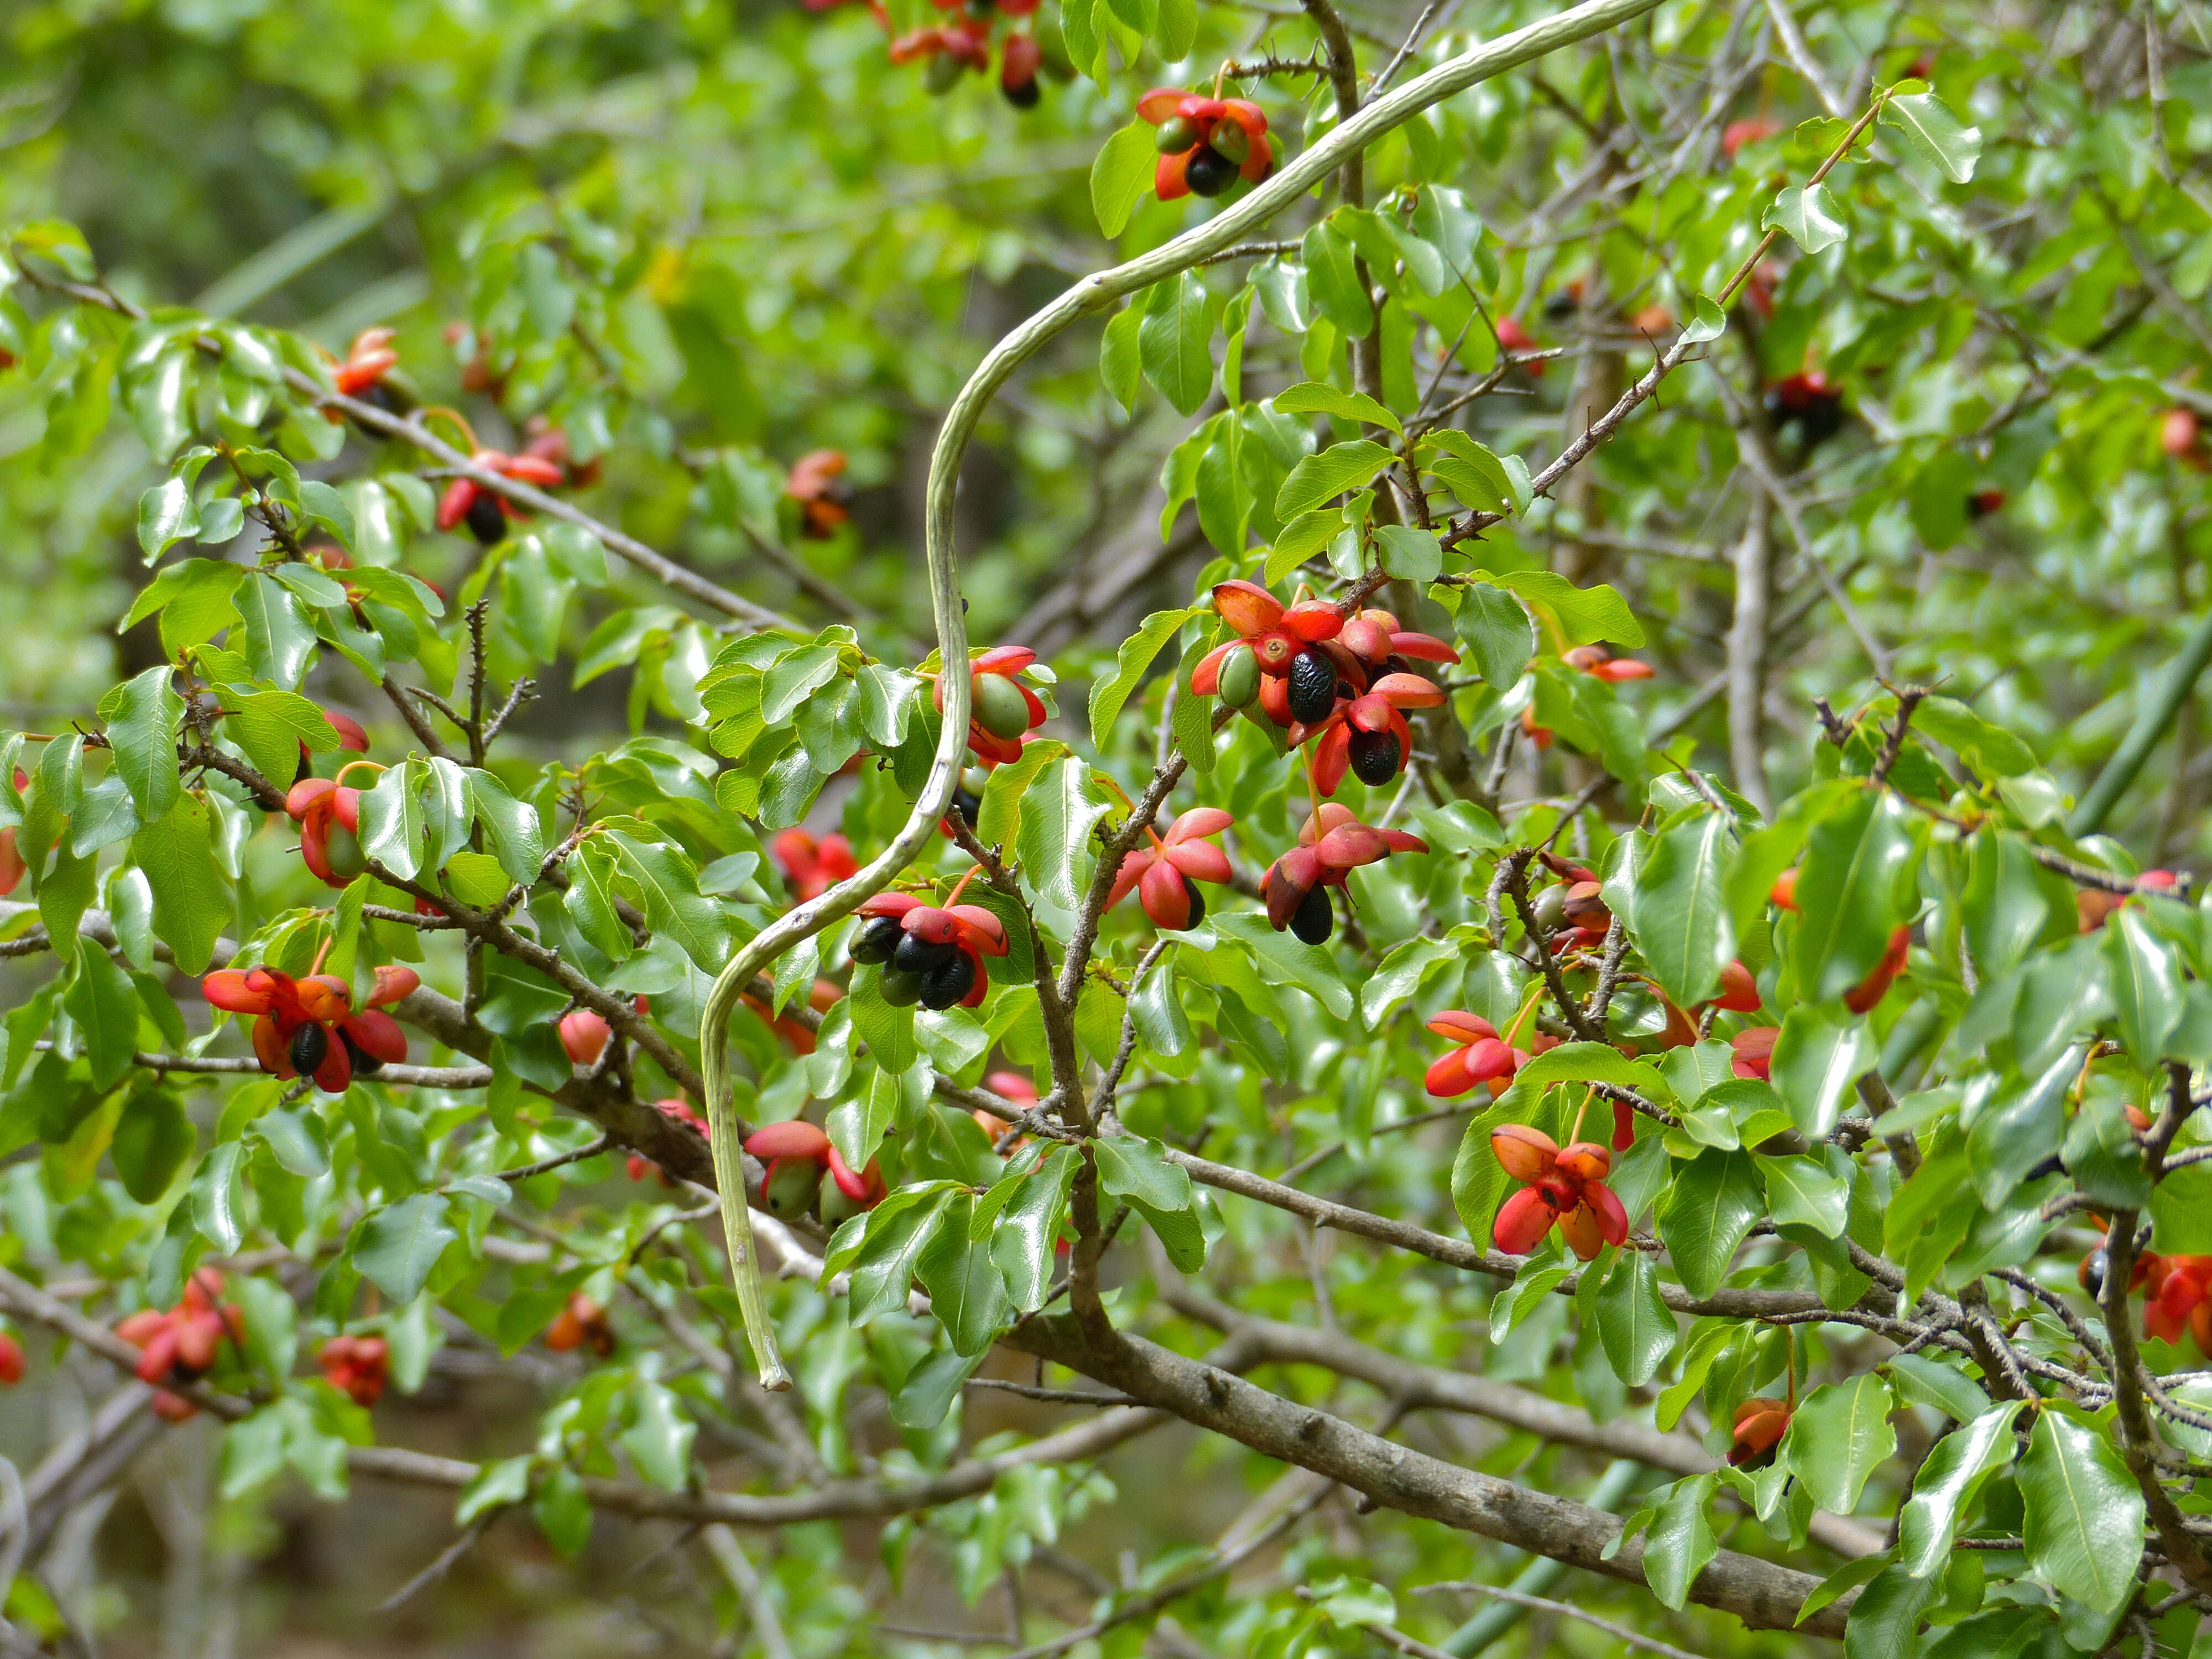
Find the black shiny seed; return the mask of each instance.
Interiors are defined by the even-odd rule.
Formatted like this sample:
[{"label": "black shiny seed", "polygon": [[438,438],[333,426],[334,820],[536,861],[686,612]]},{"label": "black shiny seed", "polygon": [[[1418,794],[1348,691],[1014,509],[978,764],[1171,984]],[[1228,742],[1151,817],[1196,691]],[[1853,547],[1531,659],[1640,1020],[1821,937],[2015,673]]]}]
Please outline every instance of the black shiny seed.
[{"label": "black shiny seed", "polygon": [[1012,83],[1001,82],[1001,93],[1008,103],[1018,108],[1029,109],[1036,106],[1041,98],[1041,91],[1036,77],[1033,76],[1026,81]]},{"label": "black shiny seed", "polygon": [[380,1071],[385,1062],[380,1058],[363,1049],[343,1027],[337,1032],[349,1056],[352,1071],[357,1075],[374,1075]]},{"label": "black shiny seed", "polygon": [[1191,155],[1185,167],[1185,182],[1194,195],[1207,198],[1218,196],[1229,188],[1238,175],[1238,166],[1207,145],[1200,145]]},{"label": "black shiny seed", "polygon": [[957,811],[963,823],[972,830],[979,822],[981,804],[978,796],[963,787],[956,789],[951,805],[951,810]]},{"label": "black shiny seed", "polygon": [[507,518],[496,495],[480,490],[471,502],[465,520],[472,535],[484,546],[495,545],[505,538],[508,526]]},{"label": "black shiny seed", "polygon": [[950,942],[933,944],[911,934],[902,934],[892,955],[891,964],[893,970],[902,973],[927,974],[942,967],[949,958],[958,954],[957,947]]},{"label": "black shiny seed", "polygon": [[289,1055],[295,1069],[301,1074],[312,1074],[322,1065],[328,1054],[329,1035],[323,1025],[311,1022],[300,1027],[295,1032],[289,1044]]},{"label": "black shiny seed", "polygon": [[855,963],[878,964],[890,961],[903,933],[897,918],[893,916],[878,916],[866,921],[854,938],[851,948],[851,956]]},{"label": "black shiny seed", "polygon": [[1402,757],[1401,744],[1395,732],[1388,729],[1377,732],[1354,730],[1349,740],[1349,760],[1351,771],[1364,783],[1373,787],[1388,783],[1397,775]]},{"label": "black shiny seed", "polygon": [[883,1000],[892,1006],[909,1006],[921,1000],[925,987],[925,975],[920,973],[908,973],[887,968],[881,975],[879,989]]},{"label": "black shiny seed", "polygon": [[1294,720],[1311,726],[1327,718],[1335,704],[1338,680],[1335,666],[1326,654],[1310,647],[1293,659],[1289,673],[1287,692],[1288,710]]},{"label": "black shiny seed", "polygon": [[1184,926],[1185,929],[1194,928],[1200,925],[1206,912],[1206,905],[1200,888],[1185,874],[1182,878],[1188,905],[1188,913]]},{"label": "black shiny seed", "polygon": [[1291,918],[1289,929],[1302,941],[1313,945],[1323,944],[1332,936],[1334,925],[1333,912],[1326,887],[1318,884],[1310,890]]},{"label": "black shiny seed", "polygon": [[951,959],[923,975],[923,987],[920,1000],[922,1006],[933,1010],[943,1010],[958,1004],[972,990],[975,981],[975,963],[964,953],[955,949]]}]

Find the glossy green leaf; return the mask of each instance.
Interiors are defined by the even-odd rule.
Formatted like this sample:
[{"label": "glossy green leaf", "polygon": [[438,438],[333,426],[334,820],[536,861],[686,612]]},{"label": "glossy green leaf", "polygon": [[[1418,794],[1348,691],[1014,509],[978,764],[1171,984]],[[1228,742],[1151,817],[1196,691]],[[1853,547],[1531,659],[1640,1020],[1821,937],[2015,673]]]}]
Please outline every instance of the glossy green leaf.
[{"label": "glossy green leaf", "polygon": [[2092,1608],[2108,1611],[2120,1606],[2134,1591],[2144,1538],[2145,1499],[2106,1437],[2062,1408],[2054,1407],[2039,1413],[2017,1478],[2025,1512],[2023,1532],[2030,1565],[2051,1586]]},{"label": "glossy green leaf", "polygon": [[1854,1513],[1867,1480],[1896,1449],[1896,1436],[1887,1417],[1893,1407],[1887,1381],[1878,1373],[1868,1372],[1844,1382],[1823,1383],[1802,1399],[1786,1431],[1780,1454],[1820,1507],[1841,1516]]}]

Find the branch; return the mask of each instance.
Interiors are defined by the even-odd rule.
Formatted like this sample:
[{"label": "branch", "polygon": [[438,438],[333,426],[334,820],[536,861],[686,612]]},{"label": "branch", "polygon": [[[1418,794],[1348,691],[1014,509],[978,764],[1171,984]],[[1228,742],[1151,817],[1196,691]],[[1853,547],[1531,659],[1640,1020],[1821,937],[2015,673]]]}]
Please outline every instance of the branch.
[{"label": "branch", "polygon": [[[1105,1355],[1090,1351],[1071,1316],[1033,1317],[1015,1327],[1006,1343],[1088,1376],[1206,1430],[1359,1491],[1376,1504],[1477,1534],[1626,1583],[1643,1586],[1644,1540],[1632,1540],[1608,1560],[1601,1553],[1622,1528],[1620,1518],[1586,1505],[1448,1463],[1364,1431],[1335,1416],[1270,1393],[1222,1370],[1126,1334]],[[1752,1628],[1795,1629],[1798,1610],[1820,1580],[1731,1551],[1721,1551],[1689,1589],[1690,1599],[1734,1613]],[[1840,1598],[1802,1626],[1808,1633],[1838,1638],[1844,1631],[1849,1599]]]}]

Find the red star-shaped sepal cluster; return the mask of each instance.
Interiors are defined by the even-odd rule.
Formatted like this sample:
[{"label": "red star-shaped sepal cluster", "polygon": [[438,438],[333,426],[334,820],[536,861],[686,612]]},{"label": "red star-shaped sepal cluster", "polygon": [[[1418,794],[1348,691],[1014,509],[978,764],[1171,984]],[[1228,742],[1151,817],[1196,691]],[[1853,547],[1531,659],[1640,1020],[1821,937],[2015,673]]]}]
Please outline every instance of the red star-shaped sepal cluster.
[{"label": "red star-shaped sepal cluster", "polygon": [[200,1268],[188,1279],[179,1303],[167,1310],[144,1309],[123,1319],[116,1327],[115,1335],[142,1351],[135,1372],[140,1380],[157,1389],[150,1405],[162,1417],[175,1422],[192,1415],[196,1409],[189,1401],[159,1387],[167,1382],[195,1382],[212,1370],[221,1345],[226,1338],[242,1347],[246,1337],[243,1319],[237,1304],[222,1301],[222,1275],[214,1268]]},{"label": "red star-shaped sepal cluster", "polygon": [[1626,1239],[1628,1221],[1624,1207],[1606,1184],[1612,1155],[1595,1142],[1575,1142],[1562,1149],[1545,1133],[1525,1125],[1506,1124],[1492,1132],[1492,1149],[1503,1169],[1523,1187],[1503,1203],[1492,1224],[1492,1240],[1498,1250],[1523,1256],[1540,1244],[1556,1222],[1579,1260],[1591,1261],[1605,1243],[1621,1244]]},{"label": "red star-shaped sepal cluster", "polygon": [[389,1349],[385,1338],[372,1336],[341,1335],[327,1340],[318,1351],[315,1362],[327,1381],[362,1408],[373,1407],[382,1395],[388,1380]]},{"label": "red star-shaped sepal cluster", "polygon": [[[1000,765],[1020,758],[1024,734],[1043,724],[1049,712],[1033,690],[1018,678],[1036,660],[1036,653],[1024,646],[996,646],[981,653],[970,662],[971,710],[968,732],[969,746],[978,757]],[[941,677],[933,687],[934,707],[941,713],[944,706]]]},{"label": "red star-shaped sepal cluster", "polygon": [[851,953],[855,963],[881,965],[880,994],[892,1006],[920,1005],[934,1010],[980,1005],[988,988],[983,958],[1005,955],[1008,949],[1004,927],[998,917],[984,907],[957,903],[939,908],[911,893],[887,892],[876,895],[859,908],[864,922],[854,937]]},{"label": "red star-shaped sepal cluster", "polygon": [[404,1062],[408,1050],[404,1032],[380,1007],[405,997],[419,986],[419,977],[411,968],[389,963],[379,968],[368,1008],[356,1012],[349,984],[334,975],[317,974],[301,981],[272,968],[210,972],[202,981],[203,996],[211,1006],[234,1013],[255,1016],[251,1036],[262,1069],[281,1079],[311,1074],[320,1091],[343,1094],[356,1074],[372,1075],[387,1063]]},{"label": "red star-shaped sepal cluster", "polygon": [[1490,1020],[1464,1011],[1443,1011],[1425,1022],[1426,1029],[1458,1044],[1430,1065],[1425,1085],[1429,1094],[1442,1098],[1455,1098],[1486,1085],[1494,1099],[1504,1091],[1520,1069],[1533,1057],[1531,1050],[1521,1048],[1504,1040]]},{"label": "red star-shaped sepal cluster", "polygon": [[1264,180],[1275,167],[1276,149],[1269,137],[1267,118],[1256,104],[1240,99],[1224,100],[1169,87],[1146,92],[1137,103],[1138,116],[1158,129],[1156,143],[1159,154],[1155,172],[1155,194],[1164,202],[1194,194],[1212,198],[1223,193],[1240,179],[1250,184]]},{"label": "red star-shaped sepal cluster", "polygon": [[1334,919],[1327,889],[1344,885],[1352,870],[1399,852],[1427,852],[1425,842],[1405,832],[1362,823],[1348,808],[1333,803],[1321,806],[1302,826],[1297,846],[1282,854],[1261,878],[1261,895],[1271,927],[1279,932],[1287,927],[1305,943],[1319,945],[1333,933]]},{"label": "red star-shaped sepal cluster", "polygon": [[[471,534],[484,546],[495,545],[505,538],[507,520],[524,515],[504,496],[487,489],[469,477],[454,477],[441,498],[436,514],[437,528],[448,532],[465,523]],[[547,457],[526,453],[516,456],[486,448],[477,448],[470,458],[474,465],[516,481],[550,489],[562,485],[565,476],[562,466]]]},{"label": "red star-shaped sepal cluster", "polygon": [[849,842],[842,834],[832,834],[818,841],[804,829],[790,829],[775,836],[771,851],[795,897],[803,902],[817,896],[831,886],[856,874],[859,866]]},{"label": "red star-shaped sepal cluster", "polygon": [[366,870],[366,860],[358,842],[360,791],[324,778],[308,777],[295,784],[287,794],[284,809],[301,826],[301,853],[311,871],[326,884],[343,890]]},{"label": "red star-shaped sepal cluster", "polygon": [[1794,1399],[1780,1400],[1756,1395],[1741,1401],[1735,1408],[1728,1462],[1739,1468],[1758,1468],[1771,1462],[1775,1449],[1788,1427],[1795,1411]]},{"label": "red star-shaped sepal cluster", "polygon": [[1235,821],[1228,812],[1217,808],[1200,807],[1181,813],[1163,837],[1146,828],[1152,847],[1130,852],[1124,859],[1107,902],[1109,909],[1135,890],[1142,907],[1156,927],[1171,932],[1197,927],[1205,915],[1205,902],[1193,883],[1200,880],[1218,884],[1233,880],[1233,871],[1225,852],[1206,839],[1229,829]]},{"label": "red star-shaped sepal cluster", "polygon": [[376,327],[364,331],[354,337],[345,359],[340,363],[334,375],[336,388],[341,394],[355,398],[379,383],[386,373],[398,365],[398,356],[392,343],[397,337],[397,330],[388,327]]}]

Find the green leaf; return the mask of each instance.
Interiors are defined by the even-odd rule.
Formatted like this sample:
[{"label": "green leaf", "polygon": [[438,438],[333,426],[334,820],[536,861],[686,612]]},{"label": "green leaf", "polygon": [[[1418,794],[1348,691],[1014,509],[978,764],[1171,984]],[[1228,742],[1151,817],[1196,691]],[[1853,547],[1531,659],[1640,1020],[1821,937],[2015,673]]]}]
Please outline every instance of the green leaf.
[{"label": "green leaf", "polygon": [[182,477],[173,477],[144,491],[139,498],[137,520],[137,538],[147,562],[151,564],[176,541],[198,537],[202,527],[189,483]]},{"label": "green leaf", "polygon": [[1395,1624],[1398,1604],[1387,1589],[1367,1579],[1339,1576],[1311,1587],[1313,1603],[1334,1627],[1353,1629]]},{"label": "green leaf", "polygon": [[1093,744],[1103,752],[1115,720],[1143,680],[1160,651],[1184,623],[1200,612],[1189,609],[1152,612],[1118,647],[1115,673],[1095,683],[1090,698],[1090,720]]},{"label": "green leaf", "polygon": [[1384,574],[1395,579],[1425,584],[1433,580],[1442,570],[1443,553],[1440,539],[1435,532],[1406,526],[1388,525],[1378,527],[1375,533],[1380,565]]},{"label": "green leaf", "polygon": [[463,1489],[457,1504],[455,1523],[465,1527],[485,1515],[521,1502],[528,1492],[531,1469],[534,1460],[527,1454],[486,1462]]},{"label": "green leaf", "polygon": [[781,657],[769,667],[763,678],[759,716],[770,730],[787,723],[801,702],[838,675],[841,659],[836,647],[827,644],[801,647]]},{"label": "green leaf", "polygon": [[1298,461],[1280,487],[1275,502],[1275,516],[1285,524],[1337,496],[1364,486],[1392,463],[1391,452],[1370,441],[1361,439],[1341,442]]},{"label": "green leaf", "polygon": [[1139,328],[1139,355],[1144,375],[1178,413],[1188,417],[1204,404],[1213,385],[1214,366],[1210,352],[1212,319],[1204,284],[1194,272],[1185,270],[1170,283],[1157,284]]},{"label": "green leaf", "polygon": [[1883,957],[1894,928],[1901,923],[1900,888],[1911,878],[1916,843],[1907,807],[1892,792],[1869,790],[1812,829],[1796,888],[1801,915],[1796,945],[1796,974],[1802,995],[1821,1001],[1837,999],[1862,981]]},{"label": "green leaf", "polygon": [[1100,149],[1091,166],[1090,182],[1091,202],[1102,234],[1109,240],[1121,236],[1136,204],[1152,187],[1157,157],[1154,143],[1155,128],[1137,118],[1112,135]]},{"label": "green leaf", "polygon": [[1648,1583],[1661,1603],[1678,1612],[1686,1605],[1690,1588],[1718,1550],[1705,1512],[1716,1485],[1716,1476],[1705,1474],[1676,1482],[1666,1499],[1657,1508],[1647,1530],[1644,1544],[1642,1566]]},{"label": "green leaf", "polygon": [[124,633],[150,615],[161,614],[160,630],[164,651],[173,657],[189,647],[203,643],[240,619],[231,597],[246,574],[241,567],[217,560],[191,558],[165,567],[139,594],[117,630]]},{"label": "green leaf", "polygon": [[477,823],[489,832],[495,854],[511,881],[535,884],[547,848],[537,808],[516,799],[494,775],[480,769],[468,769],[465,773]]},{"label": "green leaf", "polygon": [[[850,1320],[856,1326],[879,1313],[904,1310],[917,1261],[945,1220],[951,1184],[943,1183],[893,1193],[866,1216],[863,1237],[851,1265]],[[839,1268],[836,1251],[824,1260],[830,1273]]]},{"label": "green leaf", "polygon": [[1466,587],[1454,624],[1460,638],[1468,646],[1476,667],[1488,684],[1501,690],[1509,690],[1520,680],[1534,650],[1534,629],[1528,613],[1513,594],[1486,583],[1474,583]]},{"label": "green leaf", "polygon": [[1620,1251],[1596,1295],[1595,1310],[1598,1333],[1606,1357],[1619,1379],[1629,1388],[1640,1388],[1652,1380],[1673,1348],[1678,1334],[1675,1320],[1660,1296],[1657,1260],[1640,1251]]},{"label": "green leaf", "polygon": [[1911,149],[1934,163],[1953,183],[1964,184],[1972,179],[1982,143],[1979,129],[1966,126],[1932,91],[1890,97],[1883,103],[1881,123],[1899,131]]},{"label": "green leaf", "polygon": [[1686,1009],[1714,994],[1722,971],[1735,956],[1735,939],[1725,896],[1736,856],[1727,820],[1716,811],[1679,822],[1656,836],[1636,878],[1632,930],[1635,943],[1662,990],[1678,1005]]},{"label": "green leaf", "polygon": [[1754,1162],[1765,1183],[1770,1216],[1778,1224],[1800,1224],[1812,1227],[1827,1238],[1841,1237],[1848,1218],[1850,1190],[1845,1180],[1812,1158],[1799,1155],[1770,1158],[1754,1154]]},{"label": "green leaf", "polygon": [[1879,1055],[1864,1021],[1838,1006],[1800,1003],[1786,1015],[1774,1045],[1771,1069],[1771,1081],[1801,1130],[1809,1139],[1823,1139],[1832,1132],[1858,1078],[1874,1066]]},{"label": "green leaf", "polygon": [[1024,795],[1016,844],[1024,875],[1042,899],[1063,910],[1079,909],[1095,858],[1091,849],[1091,830],[1110,808],[1091,785],[1090,766],[1078,757],[1065,757],[1053,763]]},{"label": "green leaf", "polygon": [[148,669],[125,684],[107,729],[117,771],[123,777],[143,823],[165,816],[182,793],[175,746],[177,729],[184,711],[184,701],[171,684],[171,671],[166,665]]},{"label": "green leaf", "polygon": [[2029,1563],[2039,1577],[2063,1594],[2101,1613],[2117,1609],[2133,1594],[2144,1539],[2145,1499],[2106,1436],[2056,1404],[2047,1404],[2037,1415],[2027,1453],[2020,1463],[2017,1481],[2025,1508],[2023,1533]]},{"label": "green leaf", "polygon": [[983,1352],[964,1357],[953,1348],[933,1350],[911,1370],[891,1401],[887,1413],[892,1422],[904,1428],[933,1430],[944,1421],[955,1401],[959,1399],[967,1379],[981,1366]]},{"label": "green leaf", "polygon": [[167,1090],[149,1090],[134,1095],[126,1103],[108,1151],[125,1191],[137,1203],[152,1205],[165,1194],[196,1151],[195,1131],[181,1102]]},{"label": "green leaf", "polygon": [[1846,1516],[1855,1510],[1868,1478],[1896,1449],[1895,1434],[1887,1419],[1893,1405],[1887,1380],[1870,1371],[1844,1382],[1822,1384],[1802,1399],[1792,1418],[1781,1451],[1796,1478],[1805,1485],[1817,1506]]},{"label": "green leaf", "polygon": [[1727,324],[1725,313],[1713,300],[1702,294],[1694,297],[1691,316],[1682,329],[1680,338],[1683,342],[1694,344],[1705,343],[1720,337],[1725,331]]},{"label": "green leaf", "polygon": [[1364,393],[1345,391],[1322,382],[1304,381],[1287,388],[1272,399],[1274,409],[1284,413],[1324,413],[1357,422],[1382,426],[1402,435],[1403,427],[1398,417],[1377,400]]},{"label": "green leaf", "polygon": [[1310,945],[1268,927],[1262,915],[1251,912],[1222,914],[1212,922],[1218,933],[1245,945],[1271,982],[1292,985],[1312,994],[1337,1019],[1349,1018],[1354,1000],[1334,957],[1322,947]]},{"label": "green leaf", "polygon": [[172,948],[179,971],[193,976],[204,972],[211,960],[214,946],[234,913],[228,884],[216,857],[213,812],[204,797],[185,794],[163,818],[142,827],[131,839],[131,857],[146,875],[153,894],[153,926],[155,935]]},{"label": "green leaf", "polygon": [[1103,383],[1126,410],[1133,411],[1142,379],[1138,336],[1143,316],[1141,307],[1133,305],[1115,313],[1108,321],[1101,335],[1100,368]]},{"label": "green leaf", "polygon": [[1824,183],[1803,186],[1790,186],[1781,191],[1765,216],[1766,228],[1780,228],[1808,254],[1816,254],[1845,240],[1849,234],[1839,207]]},{"label": "green leaf", "polygon": [[1631,647],[1645,644],[1645,635],[1622,597],[1607,584],[1580,588],[1559,574],[1541,569],[1496,574],[1482,572],[1483,579],[1510,590],[1556,618],[1569,645],[1607,642]]},{"label": "green leaf", "polygon": [[697,1425],[683,1408],[674,1391],[656,1382],[641,1380],[632,1385],[630,1421],[617,1438],[648,1482],[669,1492],[684,1491],[689,1483],[691,1447]]},{"label": "green leaf", "polygon": [[1042,1308],[1052,1284],[1058,1235],[1070,1185],[1080,1161],[1074,1147],[1056,1146],[1036,1170],[1020,1176],[1009,1176],[1018,1185],[1004,1203],[990,1237],[993,1255],[1003,1276],[1009,1301],[1017,1312],[1028,1315]]},{"label": "green leaf", "polygon": [[353,1243],[352,1264],[395,1304],[409,1304],[419,1294],[445,1248],[459,1236],[447,1221],[448,1200],[437,1193],[419,1193],[377,1211],[362,1223]]},{"label": "green leaf", "polygon": [[968,1224],[971,1197],[962,1192],[948,1201],[943,1223],[916,1261],[916,1273],[932,1300],[933,1310],[946,1331],[954,1352],[964,1357],[981,1354],[1010,1321],[1011,1305],[990,1238],[971,1239]]},{"label": "green leaf", "polygon": [[1959,1527],[1988,1476],[2009,1465],[2014,1455],[2014,1422],[2025,1402],[2013,1400],[1988,1408],[1964,1422],[1958,1431],[1938,1440],[1914,1474],[1911,1493],[1899,1514],[1899,1562],[1912,1577],[1928,1578],[1948,1566]]},{"label": "green leaf", "polygon": [[1530,494],[1525,468],[1516,460],[1510,465],[1462,431],[1446,428],[1431,433],[1421,440],[1419,453],[1421,469],[1447,485],[1466,505],[1507,517],[1528,507]]},{"label": "green leaf", "polygon": [[412,759],[384,771],[374,787],[362,795],[359,805],[359,841],[363,855],[404,879],[413,878],[422,867],[422,849],[426,830],[423,799],[427,775],[422,761]]},{"label": "green leaf", "polygon": [[1686,1289],[1693,1297],[1709,1297],[1725,1279],[1735,1252],[1764,1211],[1765,1192],[1749,1154],[1708,1148],[1678,1172],[1658,1211],[1657,1229]]},{"label": "green leaf", "polygon": [[718,973],[730,952],[729,926],[719,903],[700,891],[697,872],[682,850],[665,843],[641,842],[617,831],[610,836],[624,874],[638,889],[647,922],[655,934],[670,939],[702,969],[710,974]]},{"label": "green leaf", "polygon": [[1127,1202],[1150,1225],[1179,1272],[1194,1273],[1203,1266],[1207,1249],[1188,1172],[1165,1161],[1149,1142],[1127,1137],[1094,1139],[1091,1143],[1102,1192]]},{"label": "green leaf", "polygon": [[1607,1043],[1578,1041],[1561,1043],[1535,1057],[1516,1074],[1516,1081],[1532,1087],[1558,1082],[1590,1082],[1608,1084],[1648,1092],[1666,1092],[1664,1076],[1648,1061],[1632,1059]]},{"label": "green leaf", "polygon": [[84,1041],[94,1087],[102,1091],[112,1086],[133,1066],[141,1004],[129,974],[89,939],[79,942],[77,975],[63,997],[63,1006],[77,1024]]},{"label": "green leaf", "polygon": [[1373,327],[1374,315],[1370,297],[1359,278],[1353,244],[1330,220],[1324,219],[1306,231],[1301,247],[1309,294],[1322,314],[1348,337],[1364,337]]},{"label": "green leaf", "polygon": [[2136,907],[2130,905],[2112,915],[2101,933],[2100,951],[2110,969],[2108,982],[2122,1042],[2137,1063],[2148,1068],[2163,1055],[2166,1042],[2181,1022],[2184,1000],[2183,971],[2179,952],[2172,943],[2160,936]]}]

